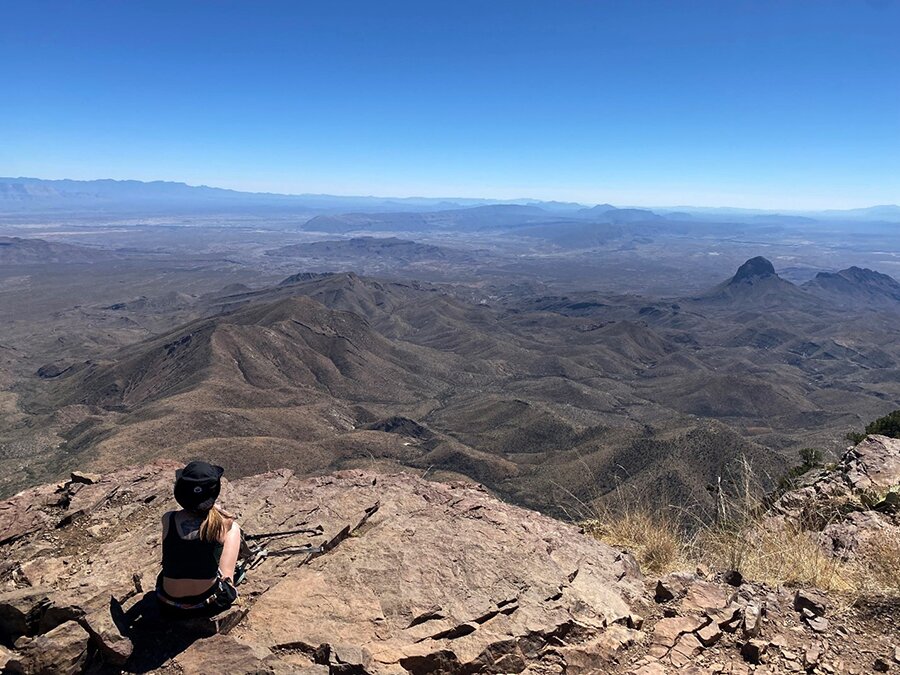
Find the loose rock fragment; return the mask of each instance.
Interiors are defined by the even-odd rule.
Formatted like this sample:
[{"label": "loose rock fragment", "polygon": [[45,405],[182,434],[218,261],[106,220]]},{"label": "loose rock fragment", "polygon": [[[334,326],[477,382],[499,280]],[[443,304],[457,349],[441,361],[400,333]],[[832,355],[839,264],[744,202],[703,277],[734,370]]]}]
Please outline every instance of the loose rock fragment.
[{"label": "loose rock fragment", "polygon": [[692,632],[681,636],[676,643],[670,652],[669,657],[673,665],[678,669],[682,669],[691,664],[695,659],[703,650],[703,645]]},{"label": "loose rock fragment", "polygon": [[828,620],[823,617],[812,617],[806,619],[807,625],[814,631],[818,633],[822,633],[827,631],[829,625]]},{"label": "loose rock fragment", "polygon": [[735,587],[740,587],[743,583],[743,577],[741,573],[737,570],[728,570],[723,575],[723,581],[728,584]]},{"label": "loose rock fragment", "polygon": [[696,631],[696,635],[702,644],[707,647],[710,647],[720,640],[722,632],[715,620],[710,622]]},{"label": "loose rock fragment", "polygon": [[86,484],[91,485],[99,482],[103,478],[100,474],[77,471],[73,471],[70,475],[71,482],[74,483]]},{"label": "loose rock fragment", "polygon": [[698,580],[691,584],[681,604],[682,609],[687,612],[703,612],[725,608],[734,598],[734,592],[728,593],[721,585],[702,580]]},{"label": "loose rock fragment", "polygon": [[821,655],[821,650],[817,647],[811,647],[805,651],[803,663],[808,670],[818,666]]},{"label": "loose rock fragment", "polygon": [[743,609],[737,603],[733,603],[724,609],[707,612],[707,616],[723,630],[727,632],[735,632],[741,625],[743,618]]},{"label": "loose rock fragment", "polygon": [[798,590],[795,595],[794,600],[794,606],[797,611],[802,612],[807,609],[812,615],[820,617],[825,615],[827,607],[827,602],[824,596],[819,592],[808,590]]},{"label": "loose rock fragment", "polygon": [[655,597],[657,602],[667,602],[681,596],[685,595],[690,587],[697,579],[696,575],[690,573],[680,572],[675,572],[669,574],[657,581]]},{"label": "loose rock fragment", "polygon": [[753,639],[744,643],[741,648],[741,653],[744,659],[750,663],[759,664],[767,648],[767,643],[761,640]]},{"label": "loose rock fragment", "polygon": [[759,607],[754,604],[749,604],[744,610],[743,631],[745,638],[754,638],[758,636],[760,632],[761,622],[761,612]]}]

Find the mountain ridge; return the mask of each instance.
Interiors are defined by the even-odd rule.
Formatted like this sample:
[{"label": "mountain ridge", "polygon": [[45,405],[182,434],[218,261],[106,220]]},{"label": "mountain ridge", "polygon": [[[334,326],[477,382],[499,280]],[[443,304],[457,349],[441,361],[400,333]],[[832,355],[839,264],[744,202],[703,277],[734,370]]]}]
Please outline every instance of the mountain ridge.
[{"label": "mountain ridge", "polygon": [[640,220],[664,218],[667,212],[685,212],[695,218],[707,215],[732,217],[777,216],[782,212],[789,218],[797,216],[830,219],[856,219],[878,221],[900,222],[900,206],[889,204],[839,210],[831,209],[790,212],[768,209],[748,209],[724,207],[648,207],[630,206],[617,208],[605,203],[590,207],[580,203],[526,198],[506,199],[446,197],[388,197],[302,193],[256,192],[162,180],[142,181],[131,179],[45,179],[30,177],[0,177],[0,205],[10,209],[16,204],[25,207],[32,201],[38,206],[43,199],[44,206],[89,206],[92,199],[106,205],[113,204],[120,208],[135,200],[149,202],[164,196],[184,206],[190,196],[213,202],[217,198],[236,206],[242,199],[257,207],[273,207],[291,205],[314,211],[352,210],[361,206],[384,211],[399,207],[406,211],[417,209],[441,210],[450,205],[457,207],[504,204],[541,206],[551,212],[568,213],[581,217],[599,215],[611,208],[620,212],[621,219]]}]

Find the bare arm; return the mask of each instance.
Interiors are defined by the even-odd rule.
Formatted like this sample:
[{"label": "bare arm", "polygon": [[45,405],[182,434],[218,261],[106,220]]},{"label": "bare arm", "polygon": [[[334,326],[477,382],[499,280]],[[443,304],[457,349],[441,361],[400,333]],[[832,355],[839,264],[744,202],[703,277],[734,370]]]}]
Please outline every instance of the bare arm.
[{"label": "bare arm", "polygon": [[240,548],[241,536],[241,532],[240,528],[236,522],[232,521],[225,535],[223,543],[223,549],[219,565],[222,577],[231,581],[234,579],[235,568]]}]

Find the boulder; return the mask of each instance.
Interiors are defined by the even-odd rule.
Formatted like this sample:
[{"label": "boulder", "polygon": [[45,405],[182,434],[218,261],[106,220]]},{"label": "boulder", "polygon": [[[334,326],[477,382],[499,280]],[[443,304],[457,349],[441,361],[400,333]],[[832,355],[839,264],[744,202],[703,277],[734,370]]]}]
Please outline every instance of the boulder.
[{"label": "boulder", "polygon": [[52,527],[57,522],[59,515],[59,510],[57,506],[60,500],[57,493],[58,485],[45,485],[20,492],[10,499],[0,502],[0,545],[14,541],[26,535],[48,527]]},{"label": "boulder", "polygon": [[100,482],[102,478],[101,474],[83,472],[79,471],[75,471],[70,474],[70,483],[79,483],[91,485]]},{"label": "boulder", "polygon": [[20,638],[16,643],[16,652],[7,663],[5,672],[27,675],[76,675],[82,672],[87,659],[88,644],[90,636],[76,621],[67,621],[44,634],[32,638],[26,637]]},{"label": "boulder", "polygon": [[104,655],[106,662],[116,666],[123,666],[133,653],[133,643],[125,634],[127,630],[123,613],[121,607],[114,596],[99,595],[84,607],[81,622],[90,635],[94,643]]},{"label": "boulder", "polygon": [[869,435],[862,442],[848,450],[842,461],[847,482],[856,490],[866,490],[885,491],[900,484],[900,439],[895,439],[880,435]]},{"label": "boulder", "polygon": [[47,631],[61,624],[79,617],[82,613],[65,598],[65,594],[48,587],[26,588],[0,593],[0,640],[10,644],[22,636],[30,636]]}]

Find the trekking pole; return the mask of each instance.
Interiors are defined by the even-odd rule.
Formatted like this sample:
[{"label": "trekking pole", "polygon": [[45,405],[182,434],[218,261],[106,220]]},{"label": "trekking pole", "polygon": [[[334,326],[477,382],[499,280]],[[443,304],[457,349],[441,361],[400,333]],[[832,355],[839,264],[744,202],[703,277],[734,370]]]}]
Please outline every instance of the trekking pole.
[{"label": "trekking pole", "polygon": [[269,557],[274,556],[284,556],[308,554],[320,553],[324,550],[323,546],[308,546],[304,547],[289,547],[273,551],[269,551],[267,554]]},{"label": "trekking pole", "polygon": [[319,546],[289,547],[275,551],[270,551],[259,541],[298,534],[308,534],[314,536],[323,534],[324,529],[320,524],[314,528],[300,528],[273,532],[252,534],[242,533],[240,555],[241,559],[235,568],[235,585],[242,583],[246,578],[248,572],[258,566],[269,556],[283,556],[322,553],[323,547]]},{"label": "trekking pole", "polygon": [[263,533],[249,534],[244,534],[244,539],[249,541],[299,534],[319,535],[323,533],[323,527],[319,525],[314,528],[299,528],[295,529]]}]

